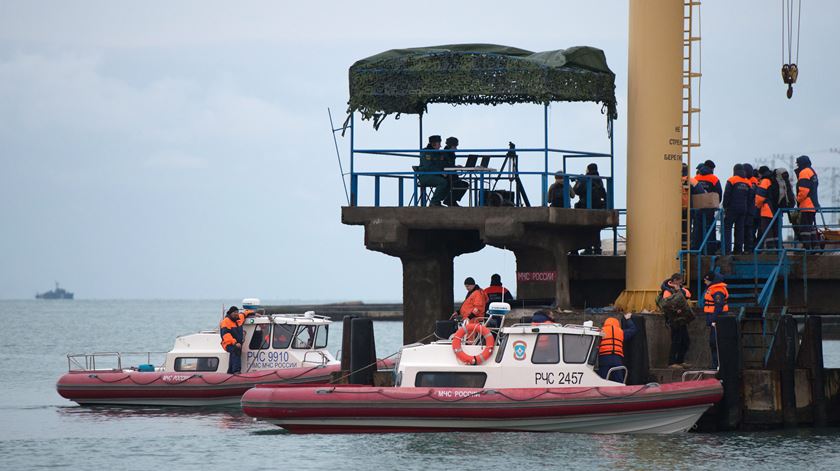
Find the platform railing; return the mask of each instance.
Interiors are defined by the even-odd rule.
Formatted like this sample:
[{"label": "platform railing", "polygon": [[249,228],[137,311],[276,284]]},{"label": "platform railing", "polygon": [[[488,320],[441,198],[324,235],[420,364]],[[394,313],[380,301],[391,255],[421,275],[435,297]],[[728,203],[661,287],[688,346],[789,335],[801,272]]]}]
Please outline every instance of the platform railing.
[{"label": "platform railing", "polygon": [[[466,190],[469,195],[466,201],[462,200],[458,205],[471,207],[492,206],[532,206],[527,198],[528,185],[524,182],[533,183],[531,179],[538,178],[542,182],[529,188],[539,187],[543,189],[540,203],[534,206],[550,206],[552,202],[548,200],[548,180],[556,178],[554,172],[534,171],[490,171],[475,169],[425,172],[413,171],[357,172],[351,175],[351,206],[394,207],[419,206],[428,206],[428,196],[434,191],[434,187],[423,185],[419,178],[424,175],[440,175],[448,178],[461,177],[470,184],[470,188]],[[562,203],[559,207],[583,209],[613,209],[614,193],[613,177],[596,175],[563,174],[563,186]],[[605,205],[601,207],[593,199],[593,188],[595,180],[601,180],[605,194]],[[569,190],[579,181],[584,183],[585,198],[579,198],[574,205]],[[371,199],[360,201],[359,196],[362,188],[368,188],[372,184]],[[501,192],[505,192],[509,199],[502,198]]]}]

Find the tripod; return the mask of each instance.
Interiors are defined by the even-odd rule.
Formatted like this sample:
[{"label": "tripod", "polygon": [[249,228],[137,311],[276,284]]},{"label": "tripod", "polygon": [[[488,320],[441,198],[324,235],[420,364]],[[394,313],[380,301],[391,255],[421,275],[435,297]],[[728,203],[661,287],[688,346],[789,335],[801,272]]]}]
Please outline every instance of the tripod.
[{"label": "tripod", "polygon": [[511,174],[506,179],[512,183],[516,183],[515,198],[515,206],[521,206],[524,202],[524,206],[531,207],[530,202],[519,175],[518,168],[518,156],[515,150],[515,144],[509,141],[509,150],[506,154],[499,170],[499,174],[495,177],[491,191],[495,191],[496,187],[504,172],[507,166]]}]

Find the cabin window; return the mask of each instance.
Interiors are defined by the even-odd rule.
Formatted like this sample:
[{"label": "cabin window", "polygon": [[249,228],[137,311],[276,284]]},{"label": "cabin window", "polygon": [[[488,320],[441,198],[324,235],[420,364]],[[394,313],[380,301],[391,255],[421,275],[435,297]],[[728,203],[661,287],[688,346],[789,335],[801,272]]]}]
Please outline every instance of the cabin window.
[{"label": "cabin window", "polygon": [[311,349],[313,345],[314,338],[317,327],[312,325],[307,326],[301,326],[299,327],[292,346],[293,349]]},{"label": "cabin window", "polygon": [[275,349],[287,349],[289,346],[294,335],[295,326],[287,324],[275,324],[274,327],[272,341],[272,347]]},{"label": "cabin window", "polygon": [[532,356],[532,363],[537,364],[554,364],[559,363],[560,359],[559,346],[559,334],[539,334],[537,337],[536,342]]},{"label": "cabin window", "polygon": [[174,369],[178,372],[212,372],[217,371],[219,363],[219,359],[216,357],[177,357],[175,360]]},{"label": "cabin window", "polygon": [[269,349],[271,342],[271,328],[270,324],[256,324],[249,345],[249,349],[252,350]]},{"label": "cabin window", "polygon": [[316,350],[317,349],[327,348],[328,338],[328,326],[324,325],[319,327],[316,335],[315,346]]},{"label": "cabin window", "polygon": [[576,364],[582,364],[586,362],[589,356],[591,343],[592,343],[592,336],[579,334],[563,334],[563,359],[565,363]]},{"label": "cabin window", "polygon": [[486,373],[480,372],[419,372],[415,378],[415,387],[453,387],[480,388],[484,387],[487,377]]},{"label": "cabin window", "polygon": [[590,352],[589,357],[588,364],[595,365],[597,360],[599,347],[601,338],[600,336],[593,336],[594,338],[593,346]]},{"label": "cabin window", "polygon": [[497,353],[495,359],[495,363],[500,363],[503,357],[508,337],[508,335],[500,333],[498,339],[497,349]]}]

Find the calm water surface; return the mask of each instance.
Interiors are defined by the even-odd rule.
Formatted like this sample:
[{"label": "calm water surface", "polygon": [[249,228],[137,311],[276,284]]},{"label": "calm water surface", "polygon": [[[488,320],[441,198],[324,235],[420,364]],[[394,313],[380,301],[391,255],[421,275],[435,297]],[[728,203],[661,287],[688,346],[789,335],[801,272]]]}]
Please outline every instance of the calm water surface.
[{"label": "calm water surface", "polygon": [[[460,433],[369,435],[291,435],[274,426],[255,421],[235,410],[201,411],[165,408],[82,408],[56,395],[55,380],[67,370],[66,352],[107,351],[167,351],[177,335],[216,327],[223,303],[230,305],[237,301],[0,301],[0,316],[6,350],[0,361],[4,399],[0,408],[0,470],[56,468],[93,469],[223,469],[229,471],[268,469],[358,469],[445,470],[503,468],[518,470],[576,467],[582,469],[840,469],[840,429],[744,433],[604,436],[576,434],[482,433],[469,435]],[[378,356],[386,356],[396,351],[401,343],[401,322],[377,322],[375,326]],[[840,367],[840,342],[825,342],[826,366]],[[330,349],[334,354],[340,343],[340,322],[331,327]]]}]

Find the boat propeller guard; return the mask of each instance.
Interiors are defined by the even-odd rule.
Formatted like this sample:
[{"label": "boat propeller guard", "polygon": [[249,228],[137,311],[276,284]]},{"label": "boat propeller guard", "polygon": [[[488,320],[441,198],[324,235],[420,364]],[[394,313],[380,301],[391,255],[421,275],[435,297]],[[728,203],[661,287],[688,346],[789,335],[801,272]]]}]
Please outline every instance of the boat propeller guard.
[{"label": "boat propeller guard", "polygon": [[[467,323],[457,330],[452,340],[452,347],[457,359],[462,362],[469,365],[476,365],[481,364],[489,359],[494,348],[495,339],[492,334],[489,328],[479,323]],[[484,338],[485,345],[482,351],[477,355],[470,355],[463,350],[462,346],[465,339],[473,338],[477,333]]]}]

